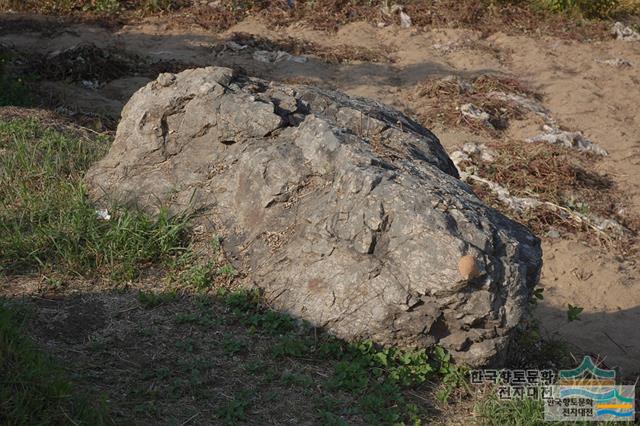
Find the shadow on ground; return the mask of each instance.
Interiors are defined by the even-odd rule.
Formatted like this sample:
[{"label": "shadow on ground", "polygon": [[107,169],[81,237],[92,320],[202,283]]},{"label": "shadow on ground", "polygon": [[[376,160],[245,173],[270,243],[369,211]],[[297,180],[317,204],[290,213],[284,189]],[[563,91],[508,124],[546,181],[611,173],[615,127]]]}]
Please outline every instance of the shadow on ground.
[{"label": "shadow on ground", "polygon": [[[133,93],[163,71],[176,72],[187,68],[207,66],[224,66],[234,68],[249,75],[282,82],[311,84],[337,88],[350,94],[361,95],[360,87],[376,85],[380,89],[375,97],[393,103],[394,89],[409,88],[433,76],[455,75],[466,78],[485,73],[499,73],[491,68],[466,71],[456,70],[443,63],[427,62],[400,67],[388,62],[374,63],[347,60],[337,63],[330,63],[312,55],[303,63],[286,59],[267,63],[254,59],[254,47],[238,50],[223,48],[232,35],[214,35],[202,32],[179,34],[157,34],[157,27],[146,33],[138,28],[121,28],[115,33],[109,28],[92,23],[75,23],[67,21],[56,26],[57,19],[45,17],[0,17],[0,47],[11,51],[24,65],[35,60],[51,66],[57,60],[55,54],[82,44],[91,44],[108,51],[135,58],[144,68],[107,81],[94,81],[89,77],[68,79],[62,75],[54,79],[39,74],[38,69],[22,67],[23,76],[34,80],[44,99],[51,106],[61,106],[74,112],[98,114],[117,120],[123,106]],[[68,75],[74,74],[73,64],[64,64]],[[102,62],[95,67],[106,66]]]},{"label": "shadow on ground", "polygon": [[434,382],[398,388],[372,377],[348,356],[336,353],[346,346],[336,340],[326,340],[318,329],[303,330],[292,318],[267,311],[263,314],[244,310],[243,301],[233,303],[224,298],[166,293],[156,297],[131,291],[74,294],[66,296],[24,297],[4,299],[7,304],[27,313],[26,330],[43,350],[52,355],[64,366],[75,388],[85,394],[106,399],[109,415],[115,424],[147,424],[154,421],[163,424],[285,424],[390,424],[400,420],[408,421],[418,412],[440,424],[442,414],[434,395]]},{"label": "shadow on ground", "polygon": [[[91,293],[63,295],[54,293],[40,297],[24,296],[4,299],[9,304],[27,312],[26,330],[45,351],[61,361],[76,388],[88,395],[106,398],[111,418],[115,424],[139,424],[154,421],[163,424],[219,424],[321,424],[346,422],[350,424],[389,424],[397,408],[415,407],[430,424],[451,424],[451,407],[436,401],[437,380],[406,387],[398,393],[384,387],[377,401],[378,385],[351,364],[332,353],[320,330],[304,331],[291,318],[273,313],[267,320],[259,314],[238,312],[239,305],[218,297],[165,293],[158,296],[130,290],[119,292]],[[592,322],[607,324],[637,320],[640,316],[640,307],[612,314],[587,314],[566,326],[576,333]],[[620,370],[615,358],[586,348],[569,348],[574,362],[561,368],[575,367],[586,354],[604,360],[602,367]],[[457,417],[469,417],[475,400],[456,402]],[[547,352],[545,361],[534,356],[530,359],[544,362],[539,369],[564,363]],[[638,359],[638,354],[622,341],[620,350],[629,358]],[[558,317],[566,312],[554,311],[547,307],[542,311],[547,315]],[[634,383],[634,376],[625,370],[625,382]],[[534,350],[516,346],[515,351]],[[523,364],[504,367],[524,368]],[[529,363],[526,368],[537,368]]]}]

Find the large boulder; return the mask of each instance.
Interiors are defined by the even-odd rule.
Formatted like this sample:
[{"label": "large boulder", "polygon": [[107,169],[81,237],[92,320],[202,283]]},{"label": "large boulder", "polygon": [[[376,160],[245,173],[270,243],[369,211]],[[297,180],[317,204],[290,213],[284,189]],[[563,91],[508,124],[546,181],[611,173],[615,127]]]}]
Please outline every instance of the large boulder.
[{"label": "large boulder", "polygon": [[527,229],[483,204],[458,177],[456,169],[436,137],[411,119],[378,102],[308,86],[290,86],[237,75],[227,68],[205,68],[163,75],[139,90],[125,106],[113,145],[107,156],[90,170],[86,180],[99,204],[115,200],[137,204],[152,211],[161,205],[177,210],[198,209],[202,223],[211,224],[210,232],[220,235],[226,252],[254,285],[260,287],[273,307],[322,327],[347,340],[370,339],[380,343],[412,347],[439,344],[450,350],[456,359],[476,366],[499,360],[523,314],[541,270],[541,243]]}]

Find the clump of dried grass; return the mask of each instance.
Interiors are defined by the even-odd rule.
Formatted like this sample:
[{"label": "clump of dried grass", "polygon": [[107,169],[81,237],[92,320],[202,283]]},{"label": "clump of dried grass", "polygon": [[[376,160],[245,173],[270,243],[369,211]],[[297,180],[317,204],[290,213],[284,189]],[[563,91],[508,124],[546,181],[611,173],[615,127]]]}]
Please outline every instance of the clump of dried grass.
[{"label": "clump of dried grass", "polygon": [[[490,96],[491,92],[501,92],[519,95],[539,100],[542,96],[514,78],[491,75],[481,75],[470,80],[466,80],[455,76],[450,76],[443,78],[430,78],[419,85],[416,93],[409,97],[414,109],[420,111],[418,115],[421,121],[428,126],[439,124],[454,126],[463,124],[478,133],[485,133],[493,137],[500,137],[500,131],[507,128],[510,120],[523,118],[526,112],[522,107],[514,102]],[[489,114],[488,123],[467,118],[460,111],[461,105],[472,103]]]},{"label": "clump of dried grass", "polygon": [[[28,1],[5,0],[0,3],[0,10],[11,8],[17,10],[59,15],[69,15],[86,19],[99,19],[109,24],[129,22],[152,15],[171,14],[172,23],[193,23],[217,32],[223,31],[250,16],[261,16],[274,28],[295,23],[302,23],[315,29],[335,31],[341,26],[353,22],[364,21],[374,24],[381,23],[390,24],[398,22],[382,13],[380,3],[369,0],[296,0],[294,7],[286,0],[252,0],[239,2],[235,0],[221,0],[214,5],[194,0],[148,0],[140,1],[118,0],[64,0]],[[580,16],[554,12],[537,6],[532,1],[456,0],[407,0],[401,2],[416,28],[447,27],[459,27],[476,29],[487,35],[499,30],[508,33],[537,33],[572,39],[609,39],[609,23],[602,20],[586,20]],[[635,10],[632,6],[621,9],[627,16]],[[632,3],[636,0],[625,0]]]},{"label": "clump of dried grass", "polygon": [[[608,176],[592,171],[593,165],[596,160],[594,154],[576,152],[564,147],[542,143],[529,143],[509,141],[495,144],[490,147],[497,153],[493,162],[473,161],[474,173],[507,189],[511,195],[517,197],[530,197],[562,208],[552,209],[545,205],[528,209],[522,212],[508,211],[493,192],[483,184],[474,181],[473,185],[475,193],[488,204],[515,218],[529,227],[538,235],[543,235],[552,227],[572,232],[585,232],[619,250],[624,251],[628,241],[640,231],[640,218],[622,213],[625,203],[624,196],[617,189],[614,183]],[[578,215],[614,219],[630,231],[627,235],[621,236],[614,241],[605,237],[606,233],[593,233],[593,228],[587,223],[568,216],[567,211],[576,212]]]},{"label": "clump of dried grass", "polygon": [[598,197],[602,192],[612,189],[613,183],[609,177],[588,170],[589,164],[593,162],[593,155],[574,152],[560,146],[541,143],[511,142],[502,144],[497,144],[493,146],[497,153],[497,158],[491,163],[479,162],[476,166],[481,176],[491,180],[509,189],[514,196],[525,197],[535,196],[542,201],[547,201],[557,204],[565,204],[571,193],[586,201],[590,201]]}]

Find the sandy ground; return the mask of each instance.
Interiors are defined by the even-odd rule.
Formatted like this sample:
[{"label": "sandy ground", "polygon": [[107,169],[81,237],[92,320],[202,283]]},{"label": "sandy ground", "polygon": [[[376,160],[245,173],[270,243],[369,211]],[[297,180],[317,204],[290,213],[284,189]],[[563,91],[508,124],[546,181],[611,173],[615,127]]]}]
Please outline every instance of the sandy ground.
[{"label": "sandy ground", "polygon": [[[392,27],[380,28],[365,23],[349,24],[333,35],[295,26],[273,32],[257,20],[246,20],[224,34],[214,35],[198,28],[169,29],[165,23],[154,21],[122,28],[114,33],[98,27],[75,25],[44,34],[36,32],[0,32],[0,43],[40,52],[53,52],[85,42],[114,47],[159,60],[176,60],[197,65],[241,66],[250,74],[269,79],[323,84],[352,94],[370,97],[410,112],[419,113],[411,99],[417,85],[428,77],[452,75],[470,77],[485,73],[497,73],[516,77],[544,95],[543,104],[561,125],[580,131],[608,151],[609,155],[593,163],[593,170],[608,175],[625,195],[627,210],[640,214],[640,73],[640,42],[609,41],[579,42],[543,37],[513,36],[497,33],[487,38],[468,30],[435,29],[422,31]],[[590,247],[574,236],[564,235],[556,239],[544,238],[544,268],[541,283],[546,297],[535,313],[545,334],[564,338],[579,352],[589,352],[604,356],[609,367],[619,367],[623,375],[632,376],[640,372],[640,267],[638,257],[624,258],[600,246]],[[245,32],[273,39],[289,36],[333,48],[348,46],[388,52],[389,63],[370,63],[354,62],[331,64],[312,58],[306,63],[287,61],[268,63],[255,61],[250,54],[216,49],[224,38],[234,32]],[[142,77],[128,77],[108,83],[97,91],[57,81],[44,85],[73,109],[116,115],[131,93],[148,81]],[[489,136],[479,136],[463,129],[435,125],[432,129],[450,152],[469,141],[487,141]],[[505,137],[520,140],[538,133],[540,124],[528,118],[510,126]],[[568,322],[566,314],[568,304],[584,307],[580,321]],[[620,67],[598,62],[621,57],[630,62],[632,66]]]}]

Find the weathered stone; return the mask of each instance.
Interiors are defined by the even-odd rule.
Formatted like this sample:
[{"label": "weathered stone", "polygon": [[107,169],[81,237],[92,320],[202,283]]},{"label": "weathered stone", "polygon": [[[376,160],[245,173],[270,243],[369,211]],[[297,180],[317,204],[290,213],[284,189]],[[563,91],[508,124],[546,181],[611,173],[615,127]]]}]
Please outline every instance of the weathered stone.
[{"label": "weathered stone", "polygon": [[[138,91],[124,108],[116,139],[108,155],[90,170],[86,179],[99,205],[115,199],[153,210],[161,203],[175,211],[188,208],[200,211],[202,223],[211,224],[237,268],[247,273],[248,280],[262,289],[271,306],[307,320],[349,340],[368,338],[380,343],[406,346],[445,345],[457,359],[477,366],[499,358],[509,341],[510,333],[519,322],[541,271],[540,241],[521,226],[483,204],[458,177],[457,170],[434,135],[399,112],[374,101],[312,87],[284,85],[233,75],[230,69],[206,68],[182,72],[173,79],[164,77]],[[473,260],[472,271],[461,277],[460,260],[467,255]]]}]

